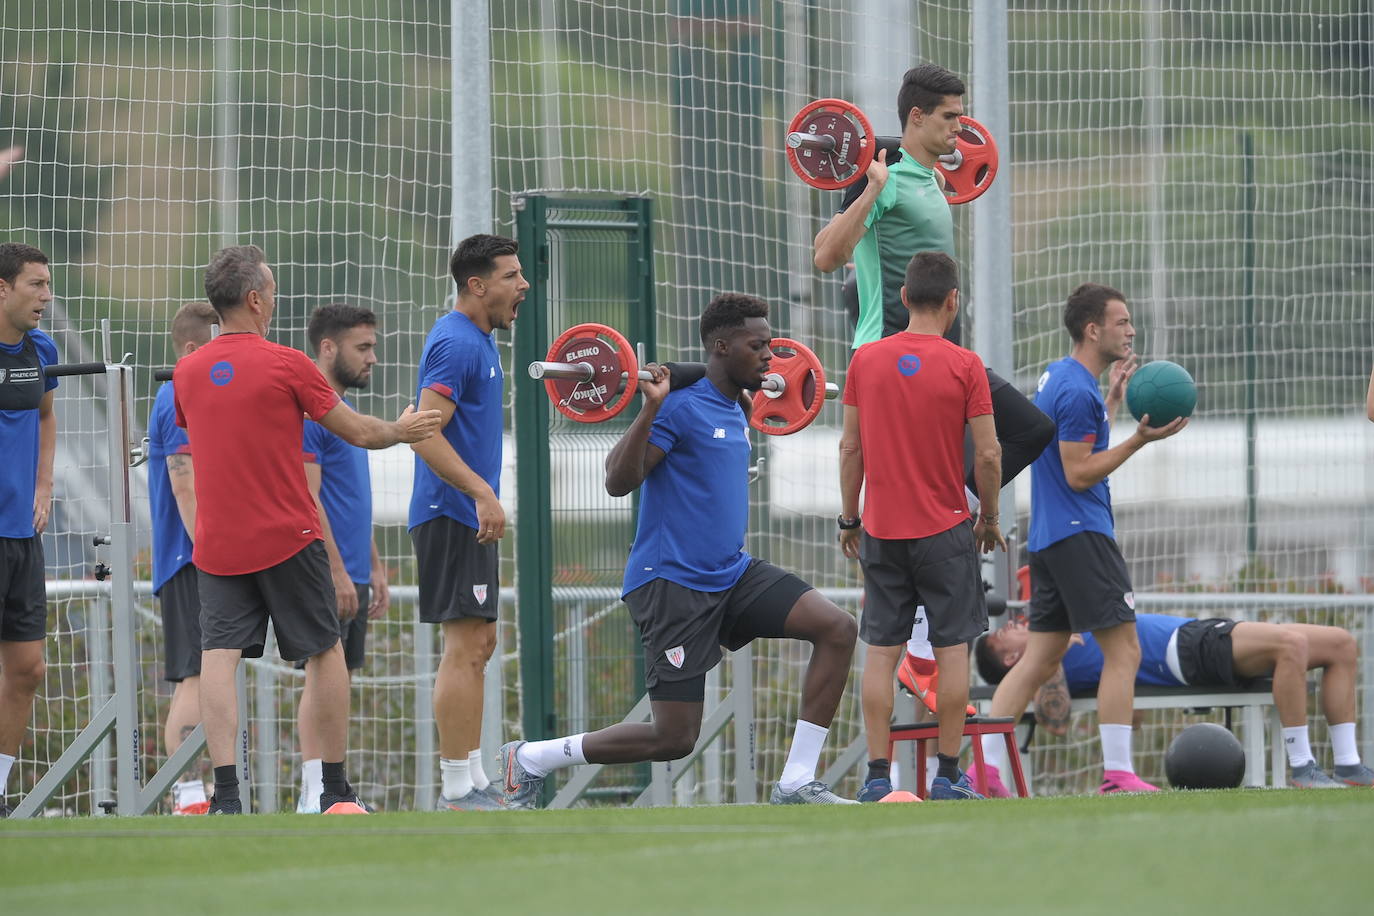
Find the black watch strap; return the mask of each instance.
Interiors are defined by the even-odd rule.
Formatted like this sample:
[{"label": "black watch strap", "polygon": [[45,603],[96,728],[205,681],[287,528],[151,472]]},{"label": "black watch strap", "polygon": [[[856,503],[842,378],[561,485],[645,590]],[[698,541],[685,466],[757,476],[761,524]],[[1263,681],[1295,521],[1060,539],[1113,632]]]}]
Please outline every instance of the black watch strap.
[{"label": "black watch strap", "polygon": [[852,530],[861,527],[861,518],[857,516],[852,518],[848,518],[842,514],[837,517],[837,525],[842,530]]}]

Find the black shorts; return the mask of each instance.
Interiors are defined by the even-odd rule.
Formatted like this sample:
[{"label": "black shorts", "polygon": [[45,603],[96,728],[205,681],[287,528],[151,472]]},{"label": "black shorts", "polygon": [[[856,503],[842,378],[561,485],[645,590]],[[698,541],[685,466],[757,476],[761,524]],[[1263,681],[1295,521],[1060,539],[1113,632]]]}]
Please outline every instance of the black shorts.
[{"label": "black shorts", "polygon": [[1032,592],[1028,616],[1030,630],[1037,632],[1089,632],[1135,621],[1134,596],[1125,561],[1115,541],[1099,532],[1085,531],[1068,537],[1030,555],[1030,573]]},{"label": "black shorts", "polygon": [[198,570],[201,605],[202,649],[241,649],[244,658],[262,657],[268,621],[272,622],[281,658],[292,661],[309,658],[328,650],[340,640],[334,589],[324,543],[315,540],[291,557],[267,569],[241,575],[221,576]]},{"label": "black shorts", "polygon": [[46,638],[47,609],[44,559],[40,534],[27,538],[0,538],[0,641],[24,642],[42,640]]},{"label": "black shorts", "polygon": [[437,623],[465,618],[476,618],[492,621],[497,620],[500,596],[499,563],[499,543],[481,544],[476,541],[476,530],[444,515],[415,526],[410,532],[417,556],[419,617],[422,622]]},{"label": "black shorts", "polygon": [[[346,666],[351,672],[363,668],[365,660],[365,644],[368,622],[367,611],[370,600],[370,584],[353,583],[356,589],[358,613],[348,622],[340,621],[341,637],[345,658]],[[305,668],[305,660],[301,660],[295,665],[299,669]]]},{"label": "black shorts", "polygon": [[864,575],[864,601],[859,638],[871,646],[894,646],[904,644],[910,638],[918,603],[925,606],[931,645],[942,648],[967,643],[987,630],[988,614],[971,522],[965,521],[944,532],[922,538],[884,539],[862,534],[859,557]]},{"label": "black shorts", "polygon": [[732,588],[717,592],[697,591],[663,578],[654,579],[624,596],[624,601],[640,631],[645,654],[645,682],[652,700],[704,701],[705,674],[721,660],[721,645],[735,650],[758,638],[783,638],[785,620],[798,599],[813,588],[797,576],[754,557]]},{"label": "black shorts", "polygon": [[189,677],[198,677],[201,672],[202,635],[201,626],[201,607],[198,572],[189,562],[164,583],[158,593],[164,640],[164,679],[177,684]]},{"label": "black shorts", "polygon": [[1180,671],[1190,686],[1248,686],[1251,679],[1237,677],[1234,672],[1234,658],[1231,633],[1239,621],[1219,618],[1189,621],[1177,630],[1176,645]]}]

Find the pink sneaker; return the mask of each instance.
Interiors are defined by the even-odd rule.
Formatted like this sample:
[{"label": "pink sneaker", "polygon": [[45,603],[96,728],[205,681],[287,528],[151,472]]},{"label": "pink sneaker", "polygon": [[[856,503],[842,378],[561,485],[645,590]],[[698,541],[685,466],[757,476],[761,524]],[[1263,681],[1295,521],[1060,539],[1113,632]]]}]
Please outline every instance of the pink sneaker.
[{"label": "pink sneaker", "polygon": [[1161,791],[1158,787],[1148,783],[1139,778],[1134,772],[1117,770],[1104,770],[1104,779],[1098,790],[1099,795],[1122,793],[1133,793],[1154,792]]},{"label": "pink sneaker", "polygon": [[999,769],[991,764],[985,764],[987,782],[985,786],[978,778],[978,770],[976,765],[970,765],[967,773],[974,790],[985,797],[1010,798],[1012,794],[1001,781]]}]

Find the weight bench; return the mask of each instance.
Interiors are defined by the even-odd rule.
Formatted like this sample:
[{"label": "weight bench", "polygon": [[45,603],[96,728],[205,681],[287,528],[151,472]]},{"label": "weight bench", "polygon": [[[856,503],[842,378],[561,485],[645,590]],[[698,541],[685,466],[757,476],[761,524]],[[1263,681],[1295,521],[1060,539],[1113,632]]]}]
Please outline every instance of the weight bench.
[{"label": "weight bench", "polygon": [[[1006,751],[1017,794],[1024,799],[1028,794],[1015,737],[1016,720],[1010,717],[968,716],[962,735],[971,739],[974,769],[978,776],[980,785],[986,785],[987,777],[981,737],[986,734],[1002,734],[1006,743]],[[916,794],[924,800],[927,796],[927,742],[938,739],[938,721],[928,721],[919,723],[893,725],[890,730],[887,754],[889,760],[895,759],[893,752],[895,744],[902,741],[916,741]]]}]

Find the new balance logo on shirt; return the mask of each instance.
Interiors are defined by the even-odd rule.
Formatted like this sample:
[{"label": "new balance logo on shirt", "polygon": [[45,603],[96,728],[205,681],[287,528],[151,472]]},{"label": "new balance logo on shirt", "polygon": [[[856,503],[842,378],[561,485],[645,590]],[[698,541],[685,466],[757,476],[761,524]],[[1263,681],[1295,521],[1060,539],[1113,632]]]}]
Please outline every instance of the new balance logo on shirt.
[{"label": "new balance logo on shirt", "polygon": [[724,439],[726,435],[725,429],[721,428],[714,428],[713,435],[713,439]]}]

